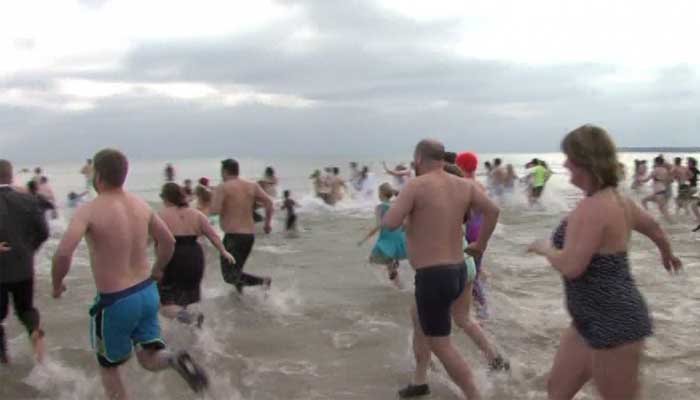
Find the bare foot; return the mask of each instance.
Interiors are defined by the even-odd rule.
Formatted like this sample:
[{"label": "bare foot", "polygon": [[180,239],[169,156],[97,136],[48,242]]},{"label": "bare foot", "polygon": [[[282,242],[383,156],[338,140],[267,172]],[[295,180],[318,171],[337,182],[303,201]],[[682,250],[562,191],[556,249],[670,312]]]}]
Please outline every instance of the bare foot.
[{"label": "bare foot", "polygon": [[263,288],[264,290],[268,290],[270,289],[272,280],[271,277],[267,277],[263,279]]},{"label": "bare foot", "polygon": [[40,364],[43,363],[45,353],[44,344],[43,337],[44,339],[44,333],[42,329],[38,329],[33,331],[30,337],[31,342],[33,350],[35,361]]}]

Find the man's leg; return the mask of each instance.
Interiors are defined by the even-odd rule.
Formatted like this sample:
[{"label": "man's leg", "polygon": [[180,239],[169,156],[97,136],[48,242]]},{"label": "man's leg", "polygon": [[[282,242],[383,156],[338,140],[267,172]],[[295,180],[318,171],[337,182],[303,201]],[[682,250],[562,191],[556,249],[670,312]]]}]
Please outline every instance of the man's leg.
[{"label": "man's leg", "polygon": [[102,382],[108,400],[129,400],[121,378],[119,367],[115,366],[116,367],[100,367],[100,374]]},{"label": "man's leg", "polygon": [[416,365],[413,381],[413,385],[420,385],[427,384],[427,375],[431,359],[431,353],[428,341],[421,328],[418,317],[416,308],[414,304],[411,311],[414,330],[413,339],[413,347]]},{"label": "man's leg", "polygon": [[44,355],[43,332],[40,328],[40,315],[38,311],[33,305],[33,279],[15,283],[13,290],[13,300],[16,314],[26,329],[30,338],[35,359],[38,362],[42,362]]},{"label": "man's leg", "polygon": [[5,284],[0,284],[0,364],[7,364],[9,361],[9,355],[8,355],[6,339],[3,324],[5,318],[7,317],[9,309],[9,298],[8,293],[6,289]]},{"label": "man's leg", "polygon": [[467,400],[477,400],[481,399],[480,395],[476,387],[471,370],[466,362],[453,345],[449,336],[442,337],[428,337],[427,340],[431,350],[440,360],[448,374],[454,382],[462,391]]}]

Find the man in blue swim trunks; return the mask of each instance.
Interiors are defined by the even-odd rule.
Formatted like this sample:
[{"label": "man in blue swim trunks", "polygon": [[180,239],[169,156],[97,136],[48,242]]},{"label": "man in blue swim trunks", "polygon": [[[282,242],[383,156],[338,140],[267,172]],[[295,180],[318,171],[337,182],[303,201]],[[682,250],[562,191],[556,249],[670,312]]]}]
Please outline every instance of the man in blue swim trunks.
[{"label": "man in blue swim trunks", "polygon": [[406,239],[409,261],[416,271],[415,282],[415,306],[412,311],[414,326],[413,344],[416,361],[416,369],[412,384],[399,391],[400,398],[409,398],[428,394],[427,373],[432,352],[438,357],[449,375],[469,400],[480,399],[470,368],[451,342],[452,307],[463,292],[468,273],[464,257],[462,223],[464,216],[472,207],[483,214],[483,220],[477,241],[469,245],[465,251],[476,258],[482,254],[495,227],[499,212],[498,207],[471,181],[443,172],[444,146],[435,140],[422,140],[416,147],[414,155],[417,177],[408,182],[382,220],[382,227],[395,230],[408,218],[406,226]]},{"label": "man in blue swim trunks", "polygon": [[[52,274],[53,296],[58,299],[66,289],[63,280],[69,271],[73,253],[84,235],[89,248],[92,270],[98,294],[90,311],[90,339],[97,354],[103,386],[109,399],[128,399],[118,367],[129,359],[135,345],[138,362],[147,370],[156,371],[172,367],[183,377],[194,391],[200,391],[207,387],[207,377],[185,352],[173,353],[167,350],[161,337],[158,319],[159,297],[155,282],[151,277],[160,275],[171,257],[174,249],[174,238],[164,223],[143,200],[123,189],[128,169],[128,162],[125,156],[117,150],[105,149],[95,154],[93,184],[98,194],[97,198],[77,209],[60,243],[53,260]],[[153,268],[149,265],[147,254],[149,235],[155,240],[156,258]]]}]

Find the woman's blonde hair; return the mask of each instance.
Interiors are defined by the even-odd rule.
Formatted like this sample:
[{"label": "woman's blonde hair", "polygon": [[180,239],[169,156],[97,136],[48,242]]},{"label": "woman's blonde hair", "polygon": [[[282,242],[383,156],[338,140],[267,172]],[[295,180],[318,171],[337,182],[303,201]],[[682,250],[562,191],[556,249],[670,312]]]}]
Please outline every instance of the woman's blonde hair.
[{"label": "woman's blonde hair", "polygon": [[615,144],[605,129],[594,125],[586,124],[570,132],[563,140],[561,144],[562,150],[573,164],[587,171],[593,178],[598,190],[610,187],[617,187],[620,178],[616,148]]},{"label": "woman's blonde hair", "polygon": [[380,185],[378,189],[380,194],[388,199],[390,199],[395,196],[398,195],[398,191],[394,190],[391,184],[385,182]]}]

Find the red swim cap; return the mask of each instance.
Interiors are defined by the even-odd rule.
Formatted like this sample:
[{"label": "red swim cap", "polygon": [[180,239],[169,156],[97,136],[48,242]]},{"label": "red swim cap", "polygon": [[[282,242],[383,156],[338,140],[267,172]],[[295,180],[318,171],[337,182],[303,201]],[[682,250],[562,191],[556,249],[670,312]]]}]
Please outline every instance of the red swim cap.
[{"label": "red swim cap", "polygon": [[208,186],[209,184],[209,179],[206,177],[201,177],[199,180],[199,184],[204,186]]},{"label": "red swim cap", "polygon": [[478,164],[478,159],[475,153],[467,151],[466,152],[462,152],[458,154],[456,159],[456,163],[460,168],[464,172],[469,174],[473,173],[476,169]]}]

